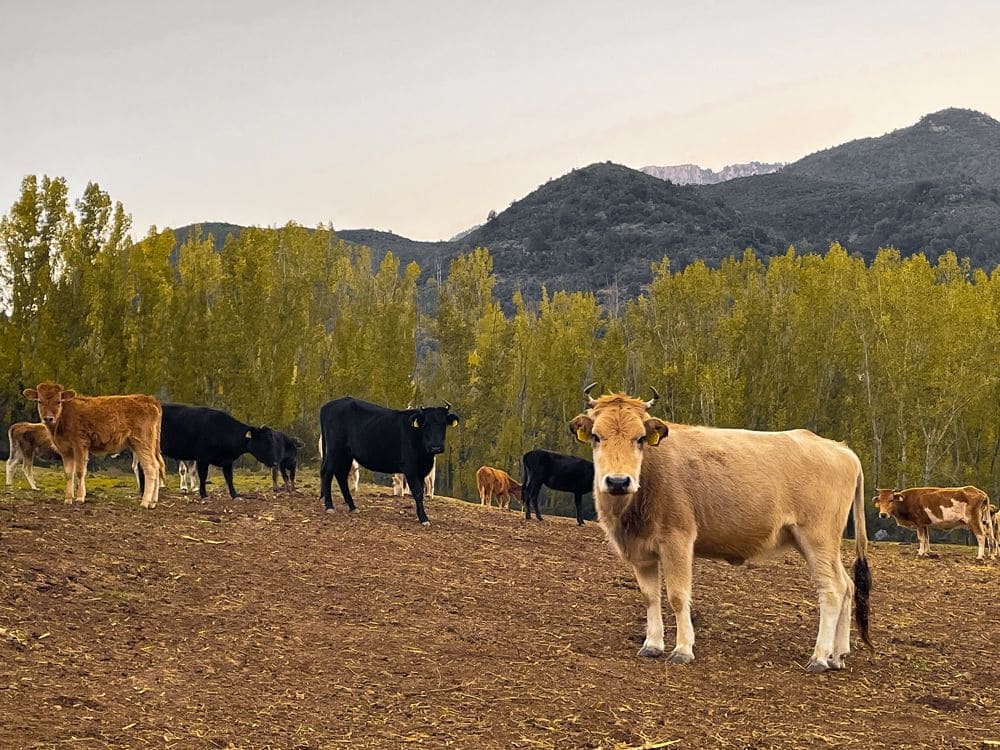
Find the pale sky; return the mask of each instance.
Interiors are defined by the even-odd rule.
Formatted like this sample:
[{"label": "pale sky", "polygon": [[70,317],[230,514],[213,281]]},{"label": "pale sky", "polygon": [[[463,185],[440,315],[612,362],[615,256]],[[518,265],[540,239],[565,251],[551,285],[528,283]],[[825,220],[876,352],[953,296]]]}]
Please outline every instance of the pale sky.
[{"label": "pale sky", "polygon": [[751,160],[792,161],[821,148],[911,125],[924,114],[951,106],[975,109],[1000,119],[1000,3],[993,0],[913,0],[630,2],[370,2],[60,1],[0,0],[0,214],[16,199],[24,174],[65,175],[74,198],[95,180],[133,215],[135,232],[208,220],[259,225],[331,222],[339,229],[374,227],[417,239],[446,239],[575,167],[608,160],[635,167],[687,163],[710,167]]}]

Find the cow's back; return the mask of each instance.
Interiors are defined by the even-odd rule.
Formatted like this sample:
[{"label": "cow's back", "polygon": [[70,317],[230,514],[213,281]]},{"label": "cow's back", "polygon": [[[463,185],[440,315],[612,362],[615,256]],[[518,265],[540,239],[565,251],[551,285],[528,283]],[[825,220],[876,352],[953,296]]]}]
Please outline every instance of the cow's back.
[{"label": "cow's back", "polygon": [[784,432],[758,432],[670,424],[670,434],[656,446],[645,448],[639,490],[631,512],[638,527],[647,526],[650,519],[665,527],[697,528],[696,552],[702,556],[749,559],[788,541],[780,536],[793,526],[844,524],[862,470],[859,459],[847,446],[818,436],[804,429]]},{"label": "cow's back", "polygon": [[123,396],[77,396],[63,403],[61,413],[55,430],[50,430],[50,436],[58,451],[65,453],[81,446],[96,454],[118,452],[125,448],[130,437],[147,426],[151,428],[160,417],[161,403],[155,398],[142,393]]},{"label": "cow's back", "polygon": [[404,412],[383,407],[353,397],[344,397],[324,403],[320,411],[320,422],[325,452],[344,452],[370,470],[388,473],[405,472],[402,419]]},{"label": "cow's back", "polygon": [[208,463],[223,464],[232,462],[246,451],[246,432],[250,427],[225,412],[214,408],[164,402],[161,435],[161,449],[163,454],[178,460],[201,460]]}]

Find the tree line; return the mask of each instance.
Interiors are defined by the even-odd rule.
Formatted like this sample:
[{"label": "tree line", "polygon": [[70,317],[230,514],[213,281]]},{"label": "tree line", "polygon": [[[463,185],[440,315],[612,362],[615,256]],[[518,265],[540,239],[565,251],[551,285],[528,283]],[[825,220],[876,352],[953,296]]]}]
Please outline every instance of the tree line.
[{"label": "tree line", "polygon": [[424,280],[421,294],[437,300],[426,314],[417,303],[421,269],[413,262],[403,268],[391,252],[376,265],[369,250],[340,241],[330,226],[246,230],[216,251],[210,237],[195,234],[177,247],[172,232],[154,229],[135,242],[125,208],[93,183],[71,204],[65,179],[29,176],[0,224],[0,272],[3,278],[0,323],[0,418],[35,418],[19,390],[50,379],[88,394],[142,392],[170,400],[224,408],[246,421],[279,426],[315,446],[318,408],[329,399],[348,394],[394,408],[450,401],[464,420],[437,461],[440,492],[473,499],[476,468],[486,463],[520,476],[520,455],[533,447],[585,455],[568,434],[567,422],[582,409],[582,387],[589,382],[647,397],[651,385],[661,393],[656,413],[677,422],[769,430],[803,427],[850,444],[865,464],[867,487],[976,484],[997,498],[1000,487],[1000,267],[988,272],[945,252],[932,264],[921,253],[905,258],[891,248],[880,250],[871,265],[834,243],[824,255],[788,253],[762,261],[751,249],[712,268],[699,261],[675,270],[667,257],[652,266],[652,281],[640,296],[601,303],[595,293],[541,290],[540,302],[528,305],[517,291],[509,301],[497,299],[491,254],[481,247],[453,259],[446,275]]}]

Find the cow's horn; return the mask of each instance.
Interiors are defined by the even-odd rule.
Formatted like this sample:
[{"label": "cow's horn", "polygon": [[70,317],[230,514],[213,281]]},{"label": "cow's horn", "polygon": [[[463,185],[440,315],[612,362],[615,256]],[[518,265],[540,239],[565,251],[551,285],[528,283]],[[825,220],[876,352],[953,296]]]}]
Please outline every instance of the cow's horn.
[{"label": "cow's horn", "polygon": [[644,407],[647,409],[651,408],[655,402],[660,398],[659,394],[654,387],[650,386],[651,390],[653,394],[653,397],[647,401],[643,402]]},{"label": "cow's horn", "polygon": [[452,408],[452,406],[450,402],[446,400],[444,402],[446,409],[450,411]]},{"label": "cow's horn", "polygon": [[587,407],[593,407],[598,402],[590,396],[590,392],[598,383],[594,382],[584,388],[583,392],[587,400]]}]

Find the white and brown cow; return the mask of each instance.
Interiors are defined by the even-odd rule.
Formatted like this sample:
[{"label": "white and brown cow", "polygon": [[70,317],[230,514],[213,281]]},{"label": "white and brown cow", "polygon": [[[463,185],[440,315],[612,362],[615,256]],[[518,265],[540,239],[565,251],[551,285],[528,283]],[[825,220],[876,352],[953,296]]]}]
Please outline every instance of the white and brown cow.
[{"label": "white and brown cow", "polygon": [[67,479],[65,503],[84,502],[86,495],[85,477],[90,454],[118,453],[128,447],[137,458],[147,479],[141,504],[145,508],[155,507],[160,481],[165,478],[165,466],[160,451],[161,403],[152,396],[139,395],[85,397],[54,383],[42,383],[36,388],[24,389],[23,396],[37,402],[39,415],[63,461]]},{"label": "white and brown cow", "polygon": [[987,552],[996,557],[994,528],[989,510],[989,498],[985,492],[973,486],[943,488],[931,487],[918,487],[896,491],[892,489],[880,489],[872,499],[878,508],[880,517],[884,518],[893,517],[898,525],[915,530],[919,544],[917,556],[924,557],[930,553],[929,528],[968,528],[976,536],[978,543],[977,560],[983,560]]},{"label": "white and brown cow", "polygon": [[[803,430],[767,432],[670,424],[647,414],[656,397],[646,403],[621,393],[592,399],[587,386],[588,410],[571,421],[570,428],[580,441],[592,445],[595,472],[594,495],[598,519],[614,549],[632,566],[647,609],[646,639],[638,655],[655,658],[665,651],[660,592],[664,581],[677,625],[676,644],[668,660],[676,664],[693,661],[694,633],[690,614],[693,558],[720,558],[736,565],[781,549],[795,549],[805,558],[819,594],[820,623],[815,648],[807,667],[811,672],[842,668],[849,652],[852,594],[861,637],[868,643],[868,598],[871,580],[867,562],[862,465],[856,455],[844,445]],[[853,583],[841,560],[841,536],[852,508],[857,536]]]},{"label": "white and brown cow", "polygon": [[6,463],[6,482],[8,486],[12,485],[15,468],[20,465],[30,487],[34,490],[38,489],[33,476],[33,463],[36,458],[44,460],[59,460],[61,457],[55,447],[44,424],[25,422],[19,422],[11,425],[8,431],[8,436],[10,448],[10,455]]}]

